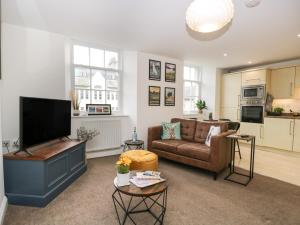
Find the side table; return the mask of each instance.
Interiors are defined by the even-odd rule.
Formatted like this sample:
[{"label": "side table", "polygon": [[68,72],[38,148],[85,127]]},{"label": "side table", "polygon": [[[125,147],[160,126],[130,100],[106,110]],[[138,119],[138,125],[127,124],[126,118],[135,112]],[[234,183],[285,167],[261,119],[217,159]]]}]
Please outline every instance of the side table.
[{"label": "side table", "polygon": [[[223,179],[236,183],[246,186],[247,186],[252,179],[253,179],[254,167],[255,146],[255,136],[249,135],[245,136],[235,135],[230,135],[226,137],[229,139],[230,139],[231,147],[230,155],[231,155],[230,165],[230,169],[229,174]],[[240,140],[242,140],[247,142],[251,142],[251,144],[250,151],[251,149],[250,156],[250,163],[249,174],[243,174],[235,171],[235,152],[236,143]],[[234,180],[231,176],[235,174],[241,176],[247,177],[248,178],[246,182],[242,182]]]},{"label": "side table", "polygon": [[142,149],[144,149],[144,141],[140,140],[134,141],[130,140],[126,140],[124,143],[123,152],[125,152],[127,150]]},{"label": "side table", "polygon": [[[119,225],[125,225],[126,221],[130,220],[131,224],[137,225],[132,216],[134,214],[145,213],[149,213],[153,217],[154,221],[154,225],[158,224],[162,225],[164,222],[164,217],[166,212],[167,204],[167,193],[168,185],[166,181],[144,188],[140,188],[131,183],[128,186],[118,187],[117,184],[116,177],[114,181],[115,190],[112,195],[112,197]],[[123,218],[117,209],[121,209],[124,213],[124,217]],[[153,208],[158,206],[159,210],[159,213]],[[144,206],[142,209],[138,206]],[[139,200],[134,202],[134,199]]]}]

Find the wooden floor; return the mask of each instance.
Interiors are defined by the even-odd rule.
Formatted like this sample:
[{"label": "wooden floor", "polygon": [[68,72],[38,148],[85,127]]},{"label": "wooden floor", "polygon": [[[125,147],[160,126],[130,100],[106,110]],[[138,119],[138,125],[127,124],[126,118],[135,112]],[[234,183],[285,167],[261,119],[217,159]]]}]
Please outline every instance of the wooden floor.
[{"label": "wooden floor", "polygon": [[[254,172],[262,175],[270,177],[293,184],[300,186],[300,153],[290,152],[273,149],[256,146]],[[249,170],[250,152],[250,146],[246,144],[241,144],[241,150],[242,158],[240,161],[238,154],[236,154],[236,160],[235,162],[238,167]]]}]

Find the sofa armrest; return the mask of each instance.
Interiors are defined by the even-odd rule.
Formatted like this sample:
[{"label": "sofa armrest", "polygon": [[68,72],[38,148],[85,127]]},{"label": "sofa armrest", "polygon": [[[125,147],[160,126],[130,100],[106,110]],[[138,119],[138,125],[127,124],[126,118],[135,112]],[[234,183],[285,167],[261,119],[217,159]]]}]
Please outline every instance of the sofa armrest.
[{"label": "sofa armrest", "polygon": [[152,141],[156,140],[160,140],[161,138],[162,130],[162,126],[160,125],[161,126],[157,126],[149,127],[148,130],[148,137],[147,142],[148,146],[148,150],[151,150],[152,145]]},{"label": "sofa armrest", "polygon": [[229,130],[218,135],[214,136],[211,137],[211,144],[210,148],[211,152],[210,158],[212,163],[215,170],[215,172],[219,172],[229,164],[230,160],[230,142],[226,137],[229,135],[236,133],[237,132],[233,130]]}]

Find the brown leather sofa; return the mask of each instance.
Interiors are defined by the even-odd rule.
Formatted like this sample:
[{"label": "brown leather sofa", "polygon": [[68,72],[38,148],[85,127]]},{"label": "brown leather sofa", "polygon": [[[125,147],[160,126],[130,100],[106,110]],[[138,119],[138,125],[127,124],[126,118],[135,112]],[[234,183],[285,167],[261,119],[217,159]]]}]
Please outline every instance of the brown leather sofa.
[{"label": "brown leather sofa", "polygon": [[[148,150],[158,154],[158,156],[196,167],[205,169],[214,173],[214,179],[216,179],[219,172],[229,165],[230,159],[230,143],[225,137],[235,132],[228,130],[228,125],[224,122],[206,122],[175,118],[171,120],[172,123],[179,122],[181,123],[181,140],[161,140],[162,126],[157,126],[148,128]],[[221,134],[211,138],[211,146],[209,147],[205,145],[205,141],[208,134],[209,130],[212,125],[221,127]]]}]

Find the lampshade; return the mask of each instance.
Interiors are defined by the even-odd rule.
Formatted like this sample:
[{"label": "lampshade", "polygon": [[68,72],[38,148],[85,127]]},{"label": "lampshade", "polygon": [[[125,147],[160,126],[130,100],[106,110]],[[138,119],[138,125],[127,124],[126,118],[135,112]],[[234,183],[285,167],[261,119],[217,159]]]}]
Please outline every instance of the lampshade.
[{"label": "lampshade", "polygon": [[203,33],[207,33],[211,32],[216,31],[222,28],[232,20],[234,12],[234,8],[232,0],[194,0],[187,9],[186,14],[186,23],[192,30]]}]

